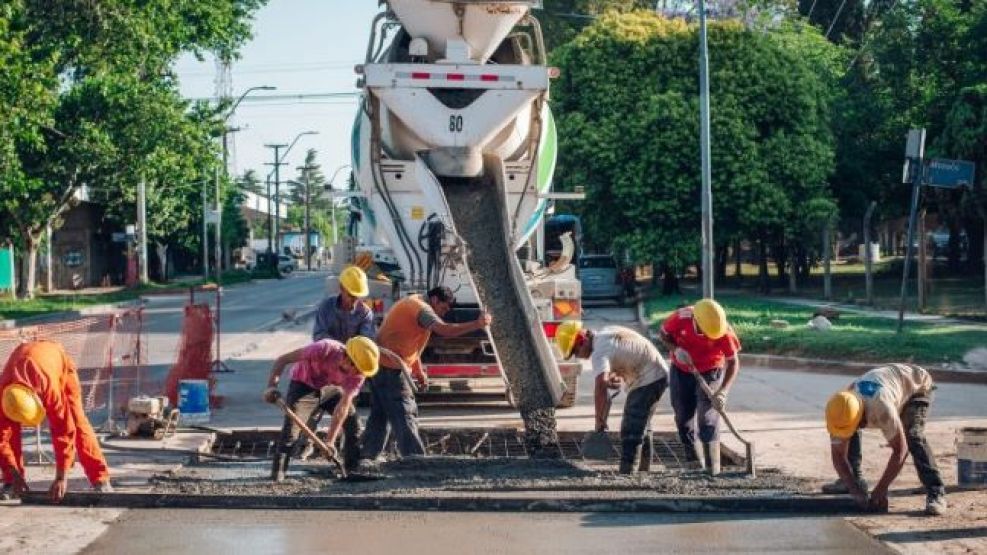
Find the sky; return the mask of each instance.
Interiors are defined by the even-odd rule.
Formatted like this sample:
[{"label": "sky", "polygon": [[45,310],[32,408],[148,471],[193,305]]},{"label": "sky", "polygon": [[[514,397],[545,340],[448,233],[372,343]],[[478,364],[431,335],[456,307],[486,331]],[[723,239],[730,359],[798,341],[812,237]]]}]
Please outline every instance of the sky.
[{"label": "sky", "polygon": [[[317,160],[328,180],[338,168],[350,163],[350,133],[357,107],[357,97],[300,100],[296,98],[263,99],[269,96],[357,92],[353,67],[364,60],[372,19],[379,10],[377,0],[270,0],[269,4],[256,13],[253,29],[253,39],[241,48],[241,58],[232,65],[232,94],[235,98],[252,86],[276,86],[276,91],[253,91],[239,106],[230,121],[231,127],[240,127],[240,131],[234,134],[235,156],[231,159],[230,172],[240,176],[247,168],[256,170],[262,181],[272,168],[263,164],[273,162],[273,150],[263,145],[290,143],[298,133],[311,130],[320,134],[301,137],[286,159],[287,165],[281,167],[281,179],[294,178],[307,150],[313,148],[318,151]],[[187,55],[175,63],[183,95],[189,98],[214,98],[216,67],[212,57],[200,62]],[[340,185],[349,173],[345,170],[339,172],[336,183]]]}]

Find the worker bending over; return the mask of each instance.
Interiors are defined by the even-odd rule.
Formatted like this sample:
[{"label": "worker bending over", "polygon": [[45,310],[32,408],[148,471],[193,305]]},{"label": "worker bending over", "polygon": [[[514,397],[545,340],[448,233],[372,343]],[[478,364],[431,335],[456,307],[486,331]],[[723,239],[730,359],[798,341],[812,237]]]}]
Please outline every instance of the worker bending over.
[{"label": "worker bending over", "polygon": [[475,321],[463,323],[447,323],[442,318],[455,306],[455,298],[449,287],[436,287],[427,292],[427,300],[418,295],[411,295],[395,303],[385,317],[377,336],[382,353],[381,370],[371,381],[371,409],[363,439],[361,467],[369,469],[385,447],[389,433],[393,430],[399,452],[402,456],[424,455],[425,451],[418,431],[417,410],[411,378],[407,372],[414,374],[413,378],[424,386],[428,379],[419,359],[433,332],[443,337],[455,337],[486,328],[491,322],[490,315],[482,311]]},{"label": "worker bending over", "polygon": [[[694,305],[678,309],[663,323],[658,338],[671,350],[673,369],[670,374],[670,394],[679,436],[686,449],[688,459],[697,462],[714,476],[720,473],[719,416],[717,409],[724,410],[729,391],[738,373],[740,342],[727,320],[723,309],[715,300],[703,299]],[[713,399],[708,398],[697,381],[697,372],[699,379],[703,379],[714,392]],[[700,458],[698,440],[702,442],[703,457]]]},{"label": "worker bending over", "polygon": [[657,348],[648,340],[633,330],[618,326],[611,326],[597,332],[584,329],[580,321],[565,321],[557,330],[556,339],[562,355],[567,358],[574,354],[579,358],[590,359],[595,376],[594,396],[597,432],[604,432],[607,428],[608,389],[623,386],[627,394],[620,429],[621,447],[620,474],[632,474],[636,468],[643,471],[650,471],[651,451],[651,419],[668,384],[668,368]]},{"label": "worker bending over", "polygon": [[36,341],[22,344],[14,350],[0,375],[0,390],[2,394],[2,410],[0,414],[0,466],[2,470],[5,494],[17,496],[27,490],[21,447],[21,426],[36,427],[47,417],[56,464],[56,476],[49,489],[50,498],[56,502],[61,501],[67,490],[67,473],[72,467],[76,454],[94,490],[102,492],[112,491],[108,467],[95,433],[85,413],[76,366],[60,344],[48,341]]},{"label": "worker bending over", "polygon": [[[332,413],[326,444],[333,448],[341,430],[344,430],[343,452],[345,465],[353,467],[359,459],[359,428],[353,408],[353,401],[366,379],[375,375],[378,370],[380,354],[377,345],[366,337],[359,336],[349,339],[345,344],[331,339],[323,339],[282,355],[275,360],[263,398],[273,404],[278,398],[278,385],[284,369],[290,364],[294,364],[285,400],[286,406],[304,422],[308,422],[313,412],[320,410]],[[275,481],[283,481],[291,457],[297,454],[302,444],[298,441],[301,430],[286,414],[274,459],[271,478]]]},{"label": "worker bending over", "polygon": [[[332,339],[344,344],[353,337],[360,336],[375,340],[374,312],[362,300],[369,295],[369,286],[367,277],[363,270],[356,266],[348,266],[340,274],[338,278],[339,293],[323,300],[318,306],[312,333],[313,342],[323,339]],[[307,459],[314,451],[314,447],[307,437],[303,435],[296,440],[301,452],[296,451],[295,456],[302,460]],[[359,436],[360,420],[353,405],[346,427],[354,438]],[[315,431],[325,411],[318,409],[313,411],[307,423],[308,428]],[[353,450],[354,460],[348,461],[348,465],[355,465],[358,459],[358,451]]]},{"label": "worker bending over", "polygon": [[[931,403],[934,385],[928,372],[919,366],[907,364],[889,364],[868,371],[845,390],[834,394],[827,403],[825,412],[827,429],[831,437],[831,458],[845,492],[850,494],[861,508],[884,511],[888,508],[888,489],[899,473],[910,452],[919,478],[927,492],[926,513],[930,515],[942,515],[947,509],[944,484],[935,460],[924,434],[925,423]],[[878,483],[868,497],[867,486],[861,475],[862,450],[860,429],[865,427],[880,429],[891,448],[892,454]]]}]

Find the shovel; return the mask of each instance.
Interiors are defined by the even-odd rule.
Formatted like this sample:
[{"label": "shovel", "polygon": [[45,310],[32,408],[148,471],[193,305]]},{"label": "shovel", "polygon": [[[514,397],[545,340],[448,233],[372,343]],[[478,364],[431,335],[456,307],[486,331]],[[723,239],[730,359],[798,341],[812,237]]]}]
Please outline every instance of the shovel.
[{"label": "shovel", "polygon": [[[585,433],[581,446],[581,454],[585,459],[590,460],[604,461],[609,459],[613,451],[613,444],[607,431],[593,431]],[[609,395],[604,406],[604,421],[608,418],[613,399],[620,393],[620,389]]]},{"label": "shovel", "polygon": [[[714,408],[726,424],[733,435],[745,446],[746,454],[746,472],[752,477],[756,477],[754,450],[754,444],[741,436],[730,420],[725,411]],[[697,382],[711,401],[715,394],[691,362],[689,364],[690,370],[695,374]]]},{"label": "shovel", "polygon": [[337,469],[338,475],[341,479],[347,479],[347,473],[343,464],[336,453],[311,430],[287,405],[279,393],[274,402],[282,411],[301,431],[325,456]]}]

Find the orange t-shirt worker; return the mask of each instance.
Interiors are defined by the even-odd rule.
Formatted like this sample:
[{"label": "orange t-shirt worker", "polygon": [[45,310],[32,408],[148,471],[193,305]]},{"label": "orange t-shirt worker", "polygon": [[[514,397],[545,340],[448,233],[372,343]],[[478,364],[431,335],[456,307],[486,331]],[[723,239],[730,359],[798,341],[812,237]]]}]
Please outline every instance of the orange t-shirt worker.
[{"label": "orange t-shirt worker", "polygon": [[16,496],[27,490],[21,447],[21,426],[38,426],[47,416],[56,463],[56,476],[49,490],[52,500],[61,501],[67,490],[66,475],[77,456],[90,482],[97,491],[110,491],[109,470],[94,431],[84,412],[80,386],[76,366],[60,344],[49,341],[36,341],[19,345],[11,355],[0,375],[0,397],[2,404],[0,415],[0,467],[2,471],[5,493],[13,492]]}]

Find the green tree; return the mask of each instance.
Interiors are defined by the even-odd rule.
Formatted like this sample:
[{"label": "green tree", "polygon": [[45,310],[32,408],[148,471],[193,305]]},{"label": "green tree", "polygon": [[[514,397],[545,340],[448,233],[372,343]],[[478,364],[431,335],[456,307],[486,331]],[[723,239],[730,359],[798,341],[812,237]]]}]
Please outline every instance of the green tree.
[{"label": "green tree", "polygon": [[[631,14],[607,14],[554,53],[554,62],[562,68],[562,78],[553,91],[560,132],[559,182],[587,187],[584,217],[591,237],[604,238],[614,250],[626,251],[635,262],[656,262],[669,278],[699,259],[698,61],[696,28],[683,21],[640,12]],[[802,229],[813,224],[803,209],[810,204],[829,212],[833,206],[826,182],[833,165],[833,141],[829,124],[833,81],[820,69],[834,48],[809,27],[789,26],[767,32],[751,30],[736,21],[719,21],[710,25],[711,109],[714,212],[717,248],[721,251],[741,237],[760,242],[765,248],[803,241]]]},{"label": "green tree", "polygon": [[[143,2],[135,0],[109,0],[98,2],[51,2],[43,0],[11,0],[0,6],[0,60],[4,69],[0,82],[0,100],[3,104],[0,117],[0,158],[1,234],[14,237],[23,254],[21,296],[33,296],[35,256],[41,233],[47,225],[57,225],[61,216],[84,183],[94,192],[115,187],[121,191],[132,190],[137,175],[154,182],[165,166],[184,168],[162,179],[158,196],[170,196],[175,189],[175,173],[187,177],[186,164],[195,163],[202,174],[204,158],[195,153],[155,148],[140,140],[134,152],[151,152],[150,158],[135,157],[120,146],[136,146],[119,139],[128,133],[111,130],[99,117],[99,109],[126,95],[121,89],[150,91],[158,101],[165,90],[177,97],[177,87],[170,75],[169,65],[183,52],[210,53],[229,59],[249,36],[250,18],[265,0],[225,0],[213,2]],[[131,127],[146,111],[126,104],[115,106],[125,114],[112,114],[112,120]],[[194,133],[213,132],[214,118],[191,118]],[[150,136],[169,137],[173,135],[155,130]]]}]

